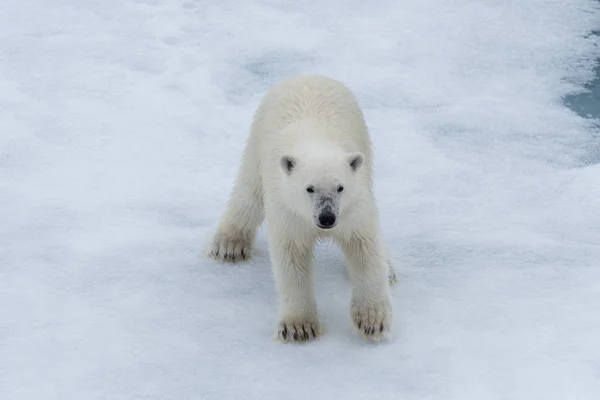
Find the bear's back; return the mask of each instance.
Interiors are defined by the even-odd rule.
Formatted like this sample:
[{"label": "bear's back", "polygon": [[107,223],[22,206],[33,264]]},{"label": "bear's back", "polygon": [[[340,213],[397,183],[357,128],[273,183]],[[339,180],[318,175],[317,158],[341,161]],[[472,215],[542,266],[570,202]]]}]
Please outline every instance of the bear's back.
[{"label": "bear's back", "polygon": [[303,140],[302,135],[324,135],[323,139],[334,142],[349,152],[361,151],[368,165],[371,161],[371,142],[362,112],[354,95],[345,85],[334,79],[319,75],[305,75],[284,80],[273,86],[264,97],[256,113],[252,131],[259,143],[260,150],[266,158],[270,155],[279,156],[281,151],[285,152],[298,140]]}]

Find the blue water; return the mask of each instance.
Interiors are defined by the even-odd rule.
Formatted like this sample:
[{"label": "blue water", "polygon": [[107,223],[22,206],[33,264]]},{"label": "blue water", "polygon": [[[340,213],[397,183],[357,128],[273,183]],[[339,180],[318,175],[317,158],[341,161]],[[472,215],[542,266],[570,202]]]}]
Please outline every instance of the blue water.
[{"label": "blue water", "polygon": [[[586,86],[591,91],[573,96],[569,96],[565,98],[565,104],[580,115],[586,118],[591,118],[600,119],[600,58],[595,70],[595,79]],[[595,34],[600,34],[599,32]]]},{"label": "blue water", "polygon": [[[600,163],[600,59],[598,59],[595,70],[595,78],[586,87],[589,91],[576,95],[567,96],[565,99],[565,105],[583,117],[589,119],[595,120],[595,128],[591,133],[591,137],[582,160],[582,166],[596,164]],[[600,30],[592,31],[592,35],[596,35],[600,36]]]}]

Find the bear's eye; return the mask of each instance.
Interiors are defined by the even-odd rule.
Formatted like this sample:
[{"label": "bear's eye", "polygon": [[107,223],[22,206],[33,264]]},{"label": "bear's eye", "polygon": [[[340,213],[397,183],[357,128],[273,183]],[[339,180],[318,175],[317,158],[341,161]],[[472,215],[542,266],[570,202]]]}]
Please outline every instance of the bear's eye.
[{"label": "bear's eye", "polygon": [[341,185],[340,185],[337,190],[338,193],[342,192],[344,189],[345,188]]},{"label": "bear's eye", "polygon": [[308,186],[306,189],[307,192],[310,193],[314,193],[314,187],[312,186]]}]

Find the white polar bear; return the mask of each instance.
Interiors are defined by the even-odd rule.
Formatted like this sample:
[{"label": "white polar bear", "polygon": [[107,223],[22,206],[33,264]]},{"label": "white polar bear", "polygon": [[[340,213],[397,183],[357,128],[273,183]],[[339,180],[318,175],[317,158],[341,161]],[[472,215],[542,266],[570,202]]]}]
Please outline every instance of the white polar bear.
[{"label": "white polar bear", "polygon": [[266,214],[270,255],[279,299],[278,339],[284,342],[308,341],[319,336],[321,331],[312,279],[313,248],[318,239],[329,238],[339,243],[345,255],[352,283],[351,316],[354,326],[368,338],[378,340],[389,335],[392,313],[389,284],[395,282],[396,277],[380,232],[377,209],[372,188],[372,153],[370,137],[361,111],[355,97],[341,82],[324,76],[302,76],[279,82],[266,94],[256,112],[234,187],[210,247],[210,257],[216,260],[234,262],[249,259],[257,230]]}]

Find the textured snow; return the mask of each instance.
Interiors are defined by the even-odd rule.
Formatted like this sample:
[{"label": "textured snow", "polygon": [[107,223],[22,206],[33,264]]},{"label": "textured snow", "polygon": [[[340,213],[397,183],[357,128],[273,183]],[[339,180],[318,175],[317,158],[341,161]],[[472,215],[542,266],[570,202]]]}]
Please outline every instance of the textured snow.
[{"label": "textured snow", "polygon": [[[0,391],[2,399],[453,399],[599,399],[600,395],[600,151],[597,121],[583,118],[563,105],[565,96],[579,94],[593,77],[599,39],[589,33],[600,26],[600,3],[589,0],[311,1],[43,0],[1,0],[0,5]],[[327,333],[319,341],[301,346],[279,345],[271,340],[276,320],[276,301],[264,232],[260,233],[253,262],[231,267],[204,260],[203,247],[226,203],[254,109],[267,87],[284,77],[315,71],[343,80],[358,95],[375,144],[376,190],[384,232],[402,280],[393,292],[395,310],[394,337],[389,343],[366,344],[352,331],[349,318],[350,289],[339,250],[334,247],[318,247],[316,271],[318,306]]]}]

